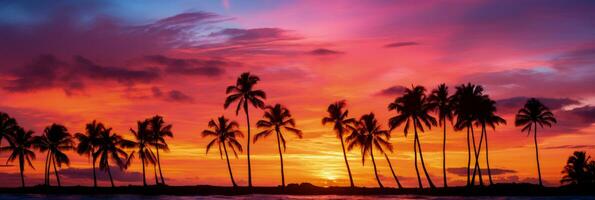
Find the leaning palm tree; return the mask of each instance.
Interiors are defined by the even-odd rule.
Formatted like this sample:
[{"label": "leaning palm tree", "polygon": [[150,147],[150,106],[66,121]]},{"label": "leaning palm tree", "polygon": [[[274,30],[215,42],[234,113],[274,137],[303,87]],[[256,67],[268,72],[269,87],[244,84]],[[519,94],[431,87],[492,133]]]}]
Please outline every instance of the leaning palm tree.
[{"label": "leaning palm tree", "polygon": [[447,121],[452,123],[453,115],[452,96],[449,96],[448,88],[444,83],[439,85],[436,89],[433,90],[428,98],[429,102],[435,105],[435,108],[438,115],[438,125],[443,127],[443,144],[442,149],[443,163],[443,182],[445,188],[447,187],[446,164],[446,131]]},{"label": "leaning palm tree", "polygon": [[76,145],[76,150],[79,155],[87,155],[87,157],[91,159],[93,172],[94,187],[97,187],[96,166],[96,160],[93,155],[96,149],[98,141],[97,140],[99,136],[105,129],[104,125],[100,122],[94,121],[86,124],[85,129],[85,133],[76,133],[74,137],[75,137],[78,142],[77,147]]},{"label": "leaning palm tree", "polygon": [[[145,165],[152,164],[156,163],[156,159],[155,156],[149,147],[153,141],[152,136],[151,130],[149,128],[149,123],[148,119],[143,121],[137,121],[137,129],[135,130],[131,128],[130,131],[134,136],[134,140],[133,148],[138,148],[138,156],[140,157],[142,169],[143,181],[143,186],[147,186],[146,179],[146,174]],[[132,158],[135,152],[132,152],[130,156]]]},{"label": "leaning palm tree", "polygon": [[230,176],[233,187],[238,187],[234,179],[230,163],[227,148],[228,146],[234,154],[237,159],[237,151],[242,152],[243,150],[241,144],[237,141],[237,137],[243,138],[243,134],[239,129],[239,124],[235,121],[230,121],[223,116],[216,119],[218,120],[211,119],[208,124],[208,127],[212,130],[203,130],[202,135],[204,137],[209,137],[207,136],[216,137],[210,142],[209,142],[206,148],[206,154],[216,144],[220,150],[220,154],[222,157],[221,147],[222,145],[224,151]]},{"label": "leaning palm tree", "polygon": [[93,154],[94,159],[99,159],[99,166],[101,170],[107,171],[110,181],[112,187],[115,187],[111,172],[110,165],[110,160],[114,162],[121,170],[126,169],[130,163],[126,161],[130,159],[128,159],[128,154],[123,150],[126,148],[130,148],[134,146],[134,142],[125,139],[116,133],[112,133],[112,128],[107,128],[98,135],[97,140],[97,150]]},{"label": "leaning palm tree", "polygon": [[304,136],[301,130],[295,128],[296,124],[295,121],[287,108],[279,104],[274,105],[276,106],[266,106],[265,109],[264,119],[259,120],[256,124],[258,128],[265,129],[259,133],[254,136],[254,143],[256,143],[258,139],[268,137],[271,133],[275,132],[277,140],[277,144],[280,158],[281,168],[282,187],[285,187],[283,160],[281,148],[281,145],[283,145],[283,151],[287,150],[286,149],[286,142],[285,138],[282,133],[282,129],[295,134],[300,139]]},{"label": "leaning palm tree", "polygon": [[374,113],[370,113],[362,116],[357,123],[357,127],[347,138],[348,146],[348,150],[352,150],[354,148],[359,146],[361,148],[362,160],[362,166],[365,162],[365,158],[369,155],[372,161],[374,169],[374,173],[377,181],[380,188],[383,188],[383,186],[378,175],[374,156],[373,151],[376,150],[376,151],[386,155],[384,150],[393,151],[393,146],[388,142],[390,135],[387,130],[382,129],[375,117]]},{"label": "leaning palm tree", "polygon": [[173,126],[170,124],[166,126],[162,116],[157,115],[149,119],[150,123],[150,129],[152,132],[152,146],[155,147],[156,151],[157,165],[158,167],[161,184],[166,184],[164,180],[163,174],[161,169],[159,149],[168,152],[169,150],[168,146],[165,140],[166,136],[167,137],[173,138],[173,134],[171,130]]},{"label": "leaning palm tree", "polygon": [[236,109],[236,115],[240,114],[239,113],[240,109],[244,110],[246,116],[247,130],[247,151],[248,173],[248,186],[252,189],[251,165],[250,154],[250,141],[251,137],[250,122],[249,117],[248,104],[250,104],[256,108],[260,109],[264,108],[264,99],[266,99],[266,93],[263,91],[254,89],[254,87],[260,79],[258,76],[250,74],[249,72],[243,72],[238,78],[235,84],[227,87],[226,92],[228,95],[225,100],[224,107],[226,110],[233,102],[238,102]]},{"label": "leaning palm tree", "polygon": [[19,164],[20,174],[21,180],[21,184],[24,189],[25,185],[24,174],[25,165],[25,161],[31,168],[35,169],[34,168],[31,161],[35,159],[35,154],[32,150],[34,147],[33,131],[26,131],[21,127],[15,126],[13,130],[6,135],[6,138],[10,146],[0,147],[0,152],[11,152],[6,162],[12,162],[18,158]]},{"label": "leaning palm tree", "polygon": [[436,119],[429,114],[434,108],[433,104],[429,103],[425,93],[426,89],[422,86],[417,86],[406,89],[403,96],[396,98],[393,102],[389,104],[388,109],[397,111],[397,115],[389,119],[390,131],[404,124],[404,133],[406,137],[411,124],[414,129],[414,154],[415,166],[419,187],[423,188],[417,165],[417,150],[419,149],[420,160],[427,180],[431,188],[435,188],[435,187],[428,173],[424,163],[421,145],[417,131],[418,129],[422,132],[424,132],[424,125],[428,129],[437,124]]},{"label": "leaning palm tree", "polygon": [[345,100],[341,100],[329,105],[327,109],[329,116],[322,118],[322,124],[325,125],[331,123],[338,139],[341,141],[341,145],[343,152],[344,158],[348,173],[350,182],[350,185],[353,189],[354,185],[352,175],[346,155],[345,147],[343,139],[344,134],[354,129],[353,125],[356,123],[356,119],[348,117],[348,110],[343,110],[346,106]]},{"label": "leaning palm tree", "polygon": [[53,165],[55,177],[59,188],[61,185],[59,173],[57,168],[62,166],[62,164],[70,165],[70,161],[68,157],[64,151],[74,150],[74,143],[70,134],[65,126],[58,124],[52,124],[44,129],[44,134],[41,136],[35,136],[34,139],[36,146],[42,153],[48,151],[47,155],[45,165],[46,184],[49,185],[50,180],[49,175],[51,166]]},{"label": "leaning palm tree", "polygon": [[534,134],[534,140],[536,155],[537,165],[539,180],[539,185],[543,186],[540,169],[539,158],[538,146],[537,139],[537,125],[543,128],[545,124],[545,126],[551,127],[553,123],[557,122],[552,112],[544,105],[538,100],[534,98],[530,98],[525,104],[518,112],[515,117],[515,125],[518,127],[523,126],[521,131],[530,134],[533,128]]},{"label": "leaning palm tree", "polygon": [[0,112],[0,147],[2,143],[2,139],[8,135],[8,134],[12,133],[17,126],[17,124],[16,120],[8,115],[8,114]]},{"label": "leaning palm tree", "polygon": [[[482,131],[482,135],[485,139],[486,157],[486,162],[488,174],[490,185],[494,184],[492,179],[490,166],[489,163],[488,137],[486,126],[488,126],[495,130],[496,126],[502,124],[506,124],[506,120],[499,116],[495,112],[497,111],[496,106],[496,102],[492,100],[486,95],[480,104],[477,117],[477,121],[475,123],[476,126],[480,126]],[[479,155],[476,155],[476,162],[479,158]],[[480,140],[480,144],[479,148],[481,148],[481,138]]]}]

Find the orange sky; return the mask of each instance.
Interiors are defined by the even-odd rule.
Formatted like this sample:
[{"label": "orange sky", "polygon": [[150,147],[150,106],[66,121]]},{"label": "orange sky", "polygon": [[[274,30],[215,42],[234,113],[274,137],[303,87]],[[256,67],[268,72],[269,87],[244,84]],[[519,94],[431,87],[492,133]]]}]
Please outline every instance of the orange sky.
[{"label": "orange sky", "polygon": [[[0,22],[0,75],[0,110],[16,118],[21,125],[38,133],[52,123],[63,123],[71,133],[82,132],[85,124],[97,118],[125,137],[132,137],[129,131],[137,121],[159,114],[172,124],[175,138],[167,140],[172,151],[161,155],[163,171],[169,185],[230,185],[226,164],[216,152],[205,155],[207,140],[199,137],[210,119],[223,115],[237,121],[245,133],[245,117],[223,109],[226,87],[233,84],[240,73],[248,71],[261,77],[258,88],[267,92],[267,104],[281,103],[289,108],[297,121],[297,127],[304,131],[304,139],[288,136],[287,151],[284,155],[287,183],[309,182],[320,186],[349,185],[339,141],[330,127],[323,127],[320,122],[329,103],[345,98],[353,118],[374,111],[385,128],[387,119],[393,115],[385,108],[398,94],[399,88],[419,84],[431,89],[443,82],[451,87],[468,81],[485,86],[487,94],[498,102],[499,112],[509,123],[489,131],[490,165],[495,172],[495,182],[536,182],[537,175],[533,140],[513,125],[514,115],[526,97],[539,97],[553,110],[560,123],[553,128],[538,130],[542,173],[546,185],[558,185],[565,160],[574,150],[584,150],[593,155],[595,111],[594,105],[595,45],[593,14],[586,9],[593,3],[532,2],[476,1],[414,3],[410,2],[356,1],[325,2],[311,1],[257,2],[253,4],[231,1],[226,5],[216,1],[207,3],[176,2],[165,6],[151,1],[144,6],[98,2],[85,6],[67,1],[43,8],[19,3],[0,9],[14,11],[13,17]],[[279,159],[274,138],[268,138],[252,146],[253,184],[258,185],[280,185]],[[416,187],[411,136],[405,138],[400,127],[391,134],[395,152],[389,155],[397,173],[405,187]],[[435,128],[420,135],[425,161],[434,182],[438,185],[442,183],[441,128]],[[447,168],[465,167],[467,160],[465,133],[453,131],[449,125],[447,140]],[[370,162],[362,167],[360,151],[351,151],[348,155],[356,186],[377,186]],[[231,162],[236,180],[241,186],[247,183],[246,156],[242,154]],[[27,185],[42,184],[43,155],[38,154],[34,169],[26,168]],[[1,186],[15,186],[19,183],[17,166],[1,167],[0,175],[7,178]],[[92,185],[91,176],[65,173],[63,178],[68,185]],[[383,185],[396,186],[385,159],[377,159]],[[72,164],[64,169],[86,169],[91,167],[89,160],[71,152]],[[463,185],[466,177],[448,173],[449,185]],[[120,185],[141,184],[141,179],[130,180],[116,177]],[[262,115],[262,111],[251,109],[251,120],[255,123]],[[138,160],[126,172],[141,172]],[[0,160],[5,160],[7,155],[2,153]]]}]

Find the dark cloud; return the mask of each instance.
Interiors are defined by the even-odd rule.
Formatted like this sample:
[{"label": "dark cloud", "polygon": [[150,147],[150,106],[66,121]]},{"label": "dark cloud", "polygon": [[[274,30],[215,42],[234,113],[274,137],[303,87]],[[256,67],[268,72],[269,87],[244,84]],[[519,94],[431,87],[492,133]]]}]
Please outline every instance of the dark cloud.
[{"label": "dark cloud", "polygon": [[[463,167],[459,167],[461,168],[447,168],[447,172],[454,174],[458,176],[467,176],[467,168]],[[492,175],[496,175],[513,174],[517,172],[518,171],[507,169],[493,168],[489,168],[491,169],[491,173]],[[482,171],[483,171],[488,169],[482,169]]]},{"label": "dark cloud", "polygon": [[13,92],[25,92],[53,88],[61,88],[69,94],[73,92],[84,90],[85,83],[90,80],[105,81],[113,81],[121,84],[132,85],[136,83],[146,83],[156,80],[160,77],[159,70],[150,68],[142,70],[127,69],[126,67],[104,66],[95,63],[88,59],[81,56],[75,56],[73,62],[68,62],[60,60],[52,55],[42,55],[33,59],[30,64],[25,65],[19,68],[11,69],[5,72],[9,74],[15,78],[7,81],[3,89]]},{"label": "dark cloud", "polygon": [[308,54],[313,55],[322,56],[331,55],[344,54],[344,52],[338,51],[323,48],[319,48],[308,52]]},{"label": "dark cloud", "polygon": [[195,99],[191,96],[187,95],[180,91],[176,90],[172,90],[165,92],[163,92],[160,88],[156,87],[152,87],[151,89],[153,97],[158,98],[160,98],[166,101],[170,101],[184,103],[193,103]]},{"label": "dark cloud", "polygon": [[576,150],[593,149],[595,149],[595,145],[559,145],[557,146],[549,146],[539,147],[542,149],[559,149]]},{"label": "dark cloud", "polygon": [[417,42],[411,42],[407,41],[409,42],[398,42],[390,43],[383,46],[386,48],[396,48],[408,46],[412,46],[419,45],[419,43]]},{"label": "dark cloud", "polygon": [[384,96],[390,96],[401,95],[407,88],[403,86],[397,85],[396,86],[392,86],[388,88],[384,89],[377,93],[377,95]]},{"label": "dark cloud", "polygon": [[[115,166],[110,168],[112,174],[112,178],[116,181],[125,182],[135,182],[142,181],[142,174],[138,172],[130,172],[121,170]],[[93,168],[74,168],[70,167],[72,168],[68,168],[60,170],[60,175],[72,179],[86,179],[88,180],[93,178]],[[102,170],[96,169],[97,179],[101,181],[109,181],[109,176],[107,172]]]},{"label": "dark cloud", "polygon": [[146,56],[145,59],[149,64],[155,64],[165,66],[165,71],[169,73],[188,75],[213,76],[217,76],[221,75],[225,72],[224,68],[237,66],[241,65],[238,63],[232,62],[221,59],[218,60],[214,59],[186,59],[172,58],[161,55],[154,55],[150,56]]},{"label": "dark cloud", "polygon": [[[503,99],[496,100],[497,105],[499,112],[506,113],[516,113],[526,102],[530,97],[518,96],[519,97],[514,97]],[[566,106],[575,105],[581,104],[576,100],[568,98],[556,98],[538,97],[537,99],[541,101],[545,105],[552,110],[557,110]]]},{"label": "dark cloud", "polygon": [[278,28],[260,28],[248,29],[228,28],[220,31],[211,33],[209,36],[214,37],[222,37],[229,43],[256,43],[269,42],[281,40],[294,40],[299,38],[294,36],[293,36],[286,30]]}]

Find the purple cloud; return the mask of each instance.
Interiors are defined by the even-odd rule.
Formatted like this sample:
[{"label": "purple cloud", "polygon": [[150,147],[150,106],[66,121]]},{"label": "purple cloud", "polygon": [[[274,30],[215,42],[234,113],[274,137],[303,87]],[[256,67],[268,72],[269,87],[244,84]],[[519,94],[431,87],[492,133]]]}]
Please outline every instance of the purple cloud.
[{"label": "purple cloud", "polygon": [[[503,99],[496,100],[498,111],[504,113],[516,113],[526,102],[530,97],[518,96],[519,97],[514,97]],[[541,101],[545,105],[552,110],[557,110],[566,106],[574,105],[578,105],[581,103],[576,100],[568,98],[554,98],[538,97],[537,99]]]},{"label": "purple cloud", "polygon": [[232,62],[221,59],[186,59],[172,58],[161,55],[154,55],[150,56],[146,56],[145,59],[149,64],[154,64],[158,65],[165,66],[165,71],[169,73],[188,75],[215,76],[220,76],[225,72],[225,68],[229,67],[240,66],[239,63]]},{"label": "purple cloud", "polygon": [[321,56],[331,55],[344,54],[344,52],[338,51],[323,48],[319,48],[308,52],[308,54],[312,55]]},{"label": "purple cloud", "polygon": [[[493,175],[497,175],[512,174],[517,173],[517,171],[508,169],[494,168],[490,168],[491,170],[491,174]],[[458,176],[467,176],[467,168],[463,167],[459,167],[461,168],[447,168],[447,172],[454,174]],[[481,169],[484,170],[488,170],[486,169]]]},{"label": "purple cloud", "polygon": [[163,92],[160,88],[156,87],[152,87],[151,89],[153,97],[158,98],[160,98],[166,101],[170,101],[184,103],[193,103],[195,99],[191,96],[187,95],[180,91],[176,90],[172,90],[165,92]]},{"label": "purple cloud", "polygon": [[384,89],[377,93],[376,94],[376,95],[385,96],[390,96],[401,95],[407,88],[403,86],[399,85],[395,85],[388,88]]},{"label": "purple cloud", "polygon": [[396,48],[408,46],[412,46],[419,45],[419,43],[417,42],[412,42],[406,41],[408,42],[398,42],[390,43],[383,46],[386,48]]}]

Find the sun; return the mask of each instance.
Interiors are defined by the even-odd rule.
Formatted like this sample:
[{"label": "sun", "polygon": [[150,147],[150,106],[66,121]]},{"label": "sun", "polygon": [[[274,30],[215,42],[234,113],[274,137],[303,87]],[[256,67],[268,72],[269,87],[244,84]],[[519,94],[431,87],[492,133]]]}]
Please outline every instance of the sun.
[{"label": "sun", "polygon": [[320,177],[322,177],[324,179],[331,181],[335,181],[337,179],[337,175],[334,173],[330,171],[326,170],[325,171],[321,171],[320,173]]}]

